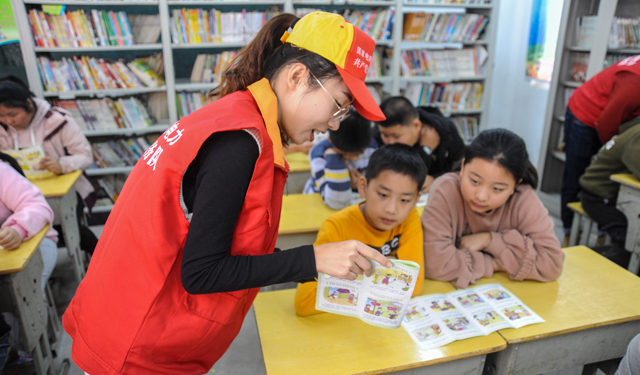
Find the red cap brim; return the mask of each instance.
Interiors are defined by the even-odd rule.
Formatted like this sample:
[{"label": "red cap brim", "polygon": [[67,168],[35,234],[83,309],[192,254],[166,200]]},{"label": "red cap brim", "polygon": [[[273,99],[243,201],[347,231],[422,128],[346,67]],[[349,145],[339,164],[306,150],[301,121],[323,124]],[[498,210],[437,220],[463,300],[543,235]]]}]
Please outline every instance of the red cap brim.
[{"label": "red cap brim", "polygon": [[384,121],[386,118],[381,110],[364,82],[343,69],[336,65],[337,68],[341,76],[345,82],[354,98],[353,107],[364,117],[372,121]]}]

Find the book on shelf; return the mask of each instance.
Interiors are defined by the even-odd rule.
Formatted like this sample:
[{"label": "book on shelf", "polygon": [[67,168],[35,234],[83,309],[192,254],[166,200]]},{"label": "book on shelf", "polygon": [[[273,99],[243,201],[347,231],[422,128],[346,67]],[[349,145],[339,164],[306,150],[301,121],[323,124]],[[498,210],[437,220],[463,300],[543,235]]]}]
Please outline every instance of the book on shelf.
[{"label": "book on shelf", "polygon": [[89,56],[75,56],[68,58],[64,57],[60,60],[52,60],[47,57],[39,56],[37,60],[41,78],[47,92],[59,92],[83,90],[114,89],[151,87],[164,85],[164,80],[146,65],[145,61],[136,59],[126,64],[121,61],[108,61],[101,58],[97,59]]},{"label": "book on shelf", "polygon": [[621,48],[636,48],[640,47],[640,17],[635,18],[627,17],[621,17],[615,16],[613,18],[611,30],[608,43],[608,48],[616,49]]},{"label": "book on shelf", "polygon": [[127,128],[138,128],[151,126],[153,122],[143,104],[138,98],[132,97],[128,98],[119,98],[115,100],[109,98],[89,100],[60,100],[52,101],[52,104],[68,110],[81,128],[83,130],[103,130]]},{"label": "book on shelf", "polygon": [[121,191],[125,181],[125,176],[121,174],[114,175],[109,175],[100,177],[95,179],[98,186],[97,193],[98,197],[94,207],[106,206],[110,206],[116,203],[118,196]]},{"label": "book on shelf", "polygon": [[373,53],[371,63],[367,72],[367,78],[375,78],[380,77],[383,75],[382,70],[382,64],[380,48],[376,48]]},{"label": "book on shelf", "polygon": [[375,10],[371,11],[351,10],[347,9],[343,14],[343,16],[346,20],[362,30],[375,40],[391,40],[391,31],[393,27],[393,22],[395,15],[395,9]]},{"label": "book on shelf", "polygon": [[479,38],[488,22],[489,18],[483,15],[474,13],[436,13],[413,12],[404,14],[403,33],[403,39],[411,41],[422,41],[438,43],[455,42],[474,42]]},{"label": "book on shelf", "polygon": [[604,61],[603,65],[603,69],[605,69],[630,56],[630,54],[607,54]]},{"label": "book on shelf", "polygon": [[570,54],[570,63],[569,80],[573,82],[578,82],[582,83],[586,81],[587,71],[589,60],[590,53],[584,53],[574,52]]},{"label": "book on shelf", "polygon": [[131,27],[131,33],[135,44],[149,44],[158,42],[161,32],[161,27],[159,15],[160,14],[150,15],[138,14],[140,15],[128,15],[129,23]]},{"label": "book on shelf", "polygon": [[482,99],[483,85],[478,82],[440,83],[423,83],[412,82],[407,85],[404,96],[416,106],[436,106],[444,113],[450,113],[457,110],[474,109],[480,108]]},{"label": "book on shelf", "polygon": [[429,4],[433,5],[442,4],[449,4],[470,5],[476,5],[489,4],[492,2],[489,0],[405,0],[405,3],[410,4]]},{"label": "book on shelf", "polygon": [[35,145],[30,147],[18,150],[14,149],[5,150],[1,151],[14,158],[21,168],[25,176],[29,179],[38,179],[51,177],[55,175],[51,171],[38,169],[41,161],[46,155],[41,145]]},{"label": "book on shelf", "polygon": [[577,17],[576,21],[575,38],[575,46],[581,48],[591,48],[593,44],[593,38],[594,38],[597,20],[597,15],[586,15]]},{"label": "book on shelf", "polygon": [[170,24],[171,35],[173,44],[229,43],[245,43],[251,41],[263,25],[270,19],[280,13],[276,11],[260,12],[243,10],[239,12],[224,12],[214,9],[209,10],[203,9],[183,8],[181,9],[171,9]]},{"label": "book on shelf", "polygon": [[445,77],[463,77],[483,75],[484,71],[483,67],[488,57],[488,53],[484,46],[478,46],[471,48],[466,48],[458,50],[431,50],[423,49],[402,51],[401,66],[401,76],[422,76]]},{"label": "book on shelf", "polygon": [[[27,14],[36,46],[41,47],[86,47],[109,46],[132,46],[140,40],[153,37],[152,33],[156,33],[155,40],[148,43],[156,42],[160,32],[159,16],[136,16],[128,18],[125,11],[86,10],[79,10],[52,14],[36,9],[30,9]],[[137,34],[132,33],[132,28],[129,20],[133,19],[148,22],[147,17],[155,17],[157,31],[147,25],[144,30],[148,34],[141,34],[142,28],[135,28]]]},{"label": "book on shelf", "polygon": [[454,116],[450,118],[456,126],[460,135],[465,142],[469,143],[478,135],[479,131],[478,118],[470,116]]},{"label": "book on shelf", "polygon": [[135,137],[137,138],[113,140],[102,142],[95,142],[91,144],[92,152],[94,159],[94,164],[92,168],[110,168],[134,166],[150,145],[145,137]]},{"label": "book on shelf", "polygon": [[180,92],[176,93],[176,97],[178,114],[178,118],[181,118],[213,102],[215,99],[207,95],[207,93],[197,92]]},{"label": "book on shelf", "polygon": [[371,259],[373,270],[371,276],[359,275],[356,280],[345,280],[319,273],[316,298],[316,309],[323,311],[347,316],[356,317],[366,323],[383,328],[397,328],[401,325],[404,314],[415,287],[420,268],[417,263],[411,261],[392,259],[392,268],[386,268]]},{"label": "book on shelf", "polygon": [[200,82],[205,83],[220,82],[223,73],[231,64],[237,55],[239,51],[225,51],[218,54],[198,54],[193,66],[190,79],[191,82]]},{"label": "book on shelf", "polygon": [[511,292],[499,284],[488,284],[459,290],[445,294],[434,294],[416,297],[411,300],[402,321],[402,326],[420,349],[425,350],[436,348],[458,340],[487,335],[498,330],[509,328],[518,328],[532,324],[546,322],[542,318],[520,300]]}]

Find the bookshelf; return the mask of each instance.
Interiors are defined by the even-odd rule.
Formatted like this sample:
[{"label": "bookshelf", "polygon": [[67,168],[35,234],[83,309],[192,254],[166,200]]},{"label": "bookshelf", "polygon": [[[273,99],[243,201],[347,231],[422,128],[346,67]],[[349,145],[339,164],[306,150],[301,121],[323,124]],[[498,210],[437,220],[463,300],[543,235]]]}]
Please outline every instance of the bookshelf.
[{"label": "bookshelf", "polygon": [[[613,23],[616,17],[640,17],[640,3],[636,0],[603,0],[599,1],[587,0],[571,0],[564,2],[556,52],[555,65],[549,94],[542,139],[547,141],[542,143],[540,153],[541,157],[538,169],[541,175],[540,192],[555,196],[560,194],[565,158],[561,148],[563,140],[562,131],[569,91],[580,87],[581,82],[574,79],[576,53],[587,54],[584,65],[580,67],[584,74],[584,80],[588,80],[603,69],[607,60],[620,54],[620,58],[640,54],[640,45],[610,48],[609,41]],[[587,18],[591,22],[591,37],[584,40],[584,34],[578,35],[578,23],[582,20],[582,26]]]},{"label": "bookshelf", "polygon": [[[16,15],[29,86],[37,96],[53,100],[87,99],[98,98],[144,97],[152,93],[161,93],[167,97],[166,118],[156,118],[156,122],[148,127],[138,128],[86,130],[85,134],[92,143],[102,142],[110,138],[119,139],[158,134],[180,118],[185,112],[185,100],[195,107],[206,103],[198,98],[216,86],[217,82],[191,82],[192,70],[198,55],[218,55],[228,51],[236,51],[247,45],[247,41],[212,41],[202,40],[198,43],[187,43],[183,40],[177,40],[171,21],[179,12],[199,9],[210,11],[214,8],[221,12],[259,11],[264,12],[274,11],[295,13],[304,9],[319,9],[332,12],[375,12],[379,15],[385,12],[393,15],[387,33],[379,33],[374,37],[380,56],[381,75],[365,79],[384,95],[404,95],[409,84],[427,84],[480,83],[483,87],[481,104],[476,108],[466,108],[444,111],[446,115],[463,119],[470,115],[483,127],[483,119],[487,117],[492,74],[499,0],[468,0],[479,4],[430,4],[434,1],[389,0],[371,1],[339,0],[325,1],[297,0],[268,1],[264,0],[218,1],[159,0],[155,1],[75,0],[11,0]],[[36,45],[28,19],[28,10],[50,5],[66,5],[66,11],[82,10],[125,11],[127,15],[136,14],[159,15],[160,27],[160,38],[152,43],[122,46],[60,47],[44,47]],[[56,92],[46,92],[38,70],[38,56],[49,56],[55,59],[80,55],[115,60],[121,58],[129,60],[139,55],[147,55],[161,52],[164,65],[164,85],[156,87],[144,87]],[[488,17],[488,22],[478,39],[453,42],[443,42],[403,40],[404,15],[411,12],[457,14],[473,13]],[[401,71],[401,57],[404,50],[424,50],[437,51],[458,50],[480,46],[486,49],[488,55],[482,74],[451,76],[402,76]],[[89,169],[88,174],[95,177],[129,174],[131,167]],[[101,212],[109,212],[108,208],[102,207]]]}]

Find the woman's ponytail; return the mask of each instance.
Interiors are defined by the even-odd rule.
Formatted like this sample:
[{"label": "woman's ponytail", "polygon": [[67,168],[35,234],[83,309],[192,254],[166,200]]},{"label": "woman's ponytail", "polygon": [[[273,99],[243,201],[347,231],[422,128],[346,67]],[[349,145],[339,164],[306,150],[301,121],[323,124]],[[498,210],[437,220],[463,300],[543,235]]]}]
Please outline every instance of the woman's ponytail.
[{"label": "woman's ponytail", "polygon": [[528,160],[528,163],[523,175],[522,178],[521,184],[526,184],[530,185],[533,189],[537,189],[539,178],[538,173],[535,167],[531,162],[532,161]]}]

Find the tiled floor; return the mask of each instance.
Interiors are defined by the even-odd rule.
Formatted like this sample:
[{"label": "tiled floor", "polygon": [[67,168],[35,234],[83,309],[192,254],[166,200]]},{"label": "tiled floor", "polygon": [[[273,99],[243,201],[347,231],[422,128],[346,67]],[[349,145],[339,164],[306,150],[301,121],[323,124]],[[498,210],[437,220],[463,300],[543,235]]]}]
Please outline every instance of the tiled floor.
[{"label": "tiled floor", "polygon": [[[216,363],[210,373],[218,375],[260,375],[265,373],[260,344],[253,309],[251,309],[244,323],[240,333],[224,356]],[[57,302],[61,315],[72,297],[77,286],[69,270],[71,265],[66,263],[61,259],[54,274],[54,292],[57,296]],[[58,356],[54,363],[54,369],[58,369],[64,359],[71,359],[71,339],[65,331],[57,350]],[[546,375],[577,375],[582,373],[582,367],[576,367],[552,373]],[[563,234],[559,219],[553,217],[555,224],[555,230],[558,237],[562,241]],[[85,373],[72,362],[69,375],[81,375]],[[98,236],[102,228],[93,228]],[[296,284],[290,283],[287,287],[292,287]]]}]

